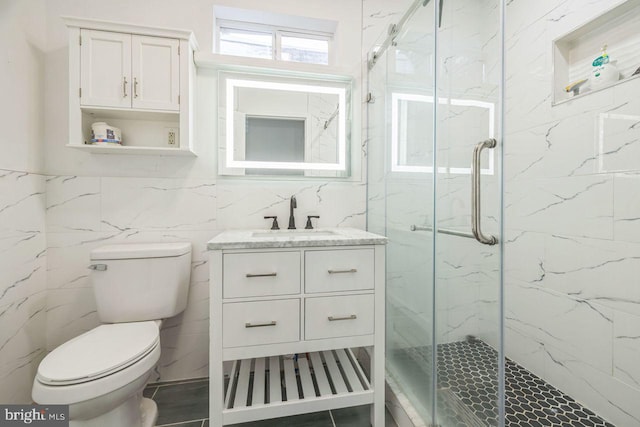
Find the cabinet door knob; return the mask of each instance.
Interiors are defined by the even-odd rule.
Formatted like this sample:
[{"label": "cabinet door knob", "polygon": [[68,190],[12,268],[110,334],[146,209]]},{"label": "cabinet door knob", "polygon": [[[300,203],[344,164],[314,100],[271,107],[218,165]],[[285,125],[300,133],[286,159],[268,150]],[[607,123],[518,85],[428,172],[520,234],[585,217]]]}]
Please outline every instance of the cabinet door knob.
[{"label": "cabinet door knob", "polygon": [[124,76],[123,79],[123,97],[127,97],[127,84],[128,84],[126,76]]},{"label": "cabinet door knob", "polygon": [[136,77],[134,77],[134,98],[137,98],[138,96],[137,88],[138,86],[138,81]]}]

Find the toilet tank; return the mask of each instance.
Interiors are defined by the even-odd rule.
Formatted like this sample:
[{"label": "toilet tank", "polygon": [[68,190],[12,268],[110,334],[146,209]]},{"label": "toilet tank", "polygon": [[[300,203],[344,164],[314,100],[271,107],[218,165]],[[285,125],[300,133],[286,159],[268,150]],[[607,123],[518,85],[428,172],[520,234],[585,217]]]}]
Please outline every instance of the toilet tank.
[{"label": "toilet tank", "polygon": [[91,260],[90,273],[100,320],[105,323],[115,323],[164,319],[177,315],[186,308],[191,270],[191,243],[146,243],[136,244],[108,245],[91,250],[90,256]]}]

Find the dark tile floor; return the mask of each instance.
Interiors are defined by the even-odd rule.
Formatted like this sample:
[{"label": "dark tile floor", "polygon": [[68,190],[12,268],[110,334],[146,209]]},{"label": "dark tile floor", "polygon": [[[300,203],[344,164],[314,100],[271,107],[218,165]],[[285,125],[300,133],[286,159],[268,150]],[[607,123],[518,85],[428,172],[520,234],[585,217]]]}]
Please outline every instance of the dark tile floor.
[{"label": "dark tile floor", "polygon": [[[438,363],[438,385],[437,408],[441,425],[453,427],[481,427],[498,425],[497,390],[497,352],[485,342],[471,337],[466,340],[438,345],[437,353]],[[505,387],[506,415],[505,426],[510,427],[615,427],[581,405],[572,398],[510,359],[506,359],[505,368]],[[432,352],[430,346],[403,350],[409,358],[416,362],[417,369],[424,369],[430,373]]]},{"label": "dark tile floor", "polygon": [[[209,427],[208,415],[208,378],[180,382],[150,384],[144,391],[144,396],[151,398],[157,403],[159,411],[157,426],[188,427]],[[369,406],[355,407],[288,417],[241,424],[237,424],[238,427],[370,427]],[[387,411],[386,427],[398,427]]]}]

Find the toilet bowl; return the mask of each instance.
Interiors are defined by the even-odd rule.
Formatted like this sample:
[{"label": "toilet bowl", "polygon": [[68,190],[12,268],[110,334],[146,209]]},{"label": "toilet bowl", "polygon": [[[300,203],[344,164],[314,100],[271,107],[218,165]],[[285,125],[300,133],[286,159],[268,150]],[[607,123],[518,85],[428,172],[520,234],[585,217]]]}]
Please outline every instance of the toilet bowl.
[{"label": "toilet bowl", "polygon": [[[159,333],[157,324],[152,321],[102,325],[65,343],[47,355],[40,365],[35,379],[32,394],[34,401],[69,405],[71,424],[94,427],[121,426],[153,426],[157,417],[157,409],[152,401],[146,405],[147,412],[135,407],[143,404],[141,394],[152,371],[160,356]],[[85,424],[76,424],[81,419]],[[129,400],[133,401],[123,406]]]},{"label": "toilet bowl", "polygon": [[159,330],[162,318],[176,315],[185,309],[190,273],[191,249],[189,244],[111,245],[91,252],[93,264],[92,277],[100,319],[111,323],[101,325],[61,345],[46,356],[39,365],[32,389],[33,400],[39,404],[58,404],[69,405],[70,427],[153,427],[157,418],[157,406],[152,400],[143,398],[142,392],[160,357],[160,343]]}]

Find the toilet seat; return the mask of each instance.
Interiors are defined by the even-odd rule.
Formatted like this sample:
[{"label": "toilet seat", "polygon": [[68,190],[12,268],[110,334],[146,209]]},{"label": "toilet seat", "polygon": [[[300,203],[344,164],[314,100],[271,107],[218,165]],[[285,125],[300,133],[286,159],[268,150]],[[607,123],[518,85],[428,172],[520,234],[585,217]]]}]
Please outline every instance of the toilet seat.
[{"label": "toilet seat", "polygon": [[39,365],[36,380],[42,384],[52,386],[67,386],[94,381],[113,374],[135,364],[154,350],[159,344],[159,333],[157,324],[153,321],[101,325],[63,344],[47,355]]}]

